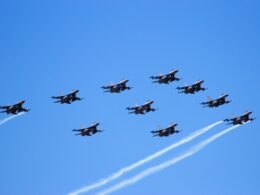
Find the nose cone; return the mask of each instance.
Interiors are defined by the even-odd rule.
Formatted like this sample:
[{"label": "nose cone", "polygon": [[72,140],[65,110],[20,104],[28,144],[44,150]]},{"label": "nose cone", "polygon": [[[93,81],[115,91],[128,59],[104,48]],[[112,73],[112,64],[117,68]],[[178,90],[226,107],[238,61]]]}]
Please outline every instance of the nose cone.
[{"label": "nose cone", "polygon": [[24,104],[25,103],[24,99],[23,101],[18,102],[18,104]]},{"label": "nose cone", "polygon": [[148,101],[148,104],[153,104],[155,102],[153,101]]},{"label": "nose cone", "polygon": [[200,85],[205,82],[203,81],[205,80],[199,80],[194,84]]},{"label": "nose cone", "polygon": [[169,127],[176,127],[178,125],[173,123],[172,124],[171,123]]},{"label": "nose cone", "polygon": [[252,114],[254,112],[250,111],[245,112],[242,116],[248,116]]},{"label": "nose cone", "polygon": [[177,69],[174,70],[173,70],[169,73],[171,74],[175,74],[180,71]]},{"label": "nose cone", "polygon": [[99,123],[95,123],[95,126],[99,126],[101,124]]},{"label": "nose cone", "polygon": [[126,80],[121,81],[121,83],[127,83],[129,80],[126,79]]}]

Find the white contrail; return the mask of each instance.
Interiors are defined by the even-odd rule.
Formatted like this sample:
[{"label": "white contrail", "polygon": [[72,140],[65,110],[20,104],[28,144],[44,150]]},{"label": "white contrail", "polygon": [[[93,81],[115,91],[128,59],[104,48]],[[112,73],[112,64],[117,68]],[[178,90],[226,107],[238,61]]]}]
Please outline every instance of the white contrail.
[{"label": "white contrail", "polygon": [[203,128],[195,132],[183,139],[149,156],[133,164],[128,166],[121,169],[117,172],[110,176],[95,183],[82,188],[76,191],[69,193],[69,195],[77,195],[81,193],[85,193],[90,191],[107,184],[109,182],[114,180],[118,178],[124,174],[131,171],[140,166],[151,161],[152,160],[159,157],[164,154],[179,146],[180,146],[194,139],[200,135],[206,132],[217,125],[222,123],[224,121],[220,121],[213,124]]},{"label": "white contrail", "polygon": [[165,169],[170,166],[173,165],[178,162],[187,158],[188,157],[193,155],[201,150],[205,147],[210,143],[234,129],[240,126],[241,125],[237,125],[229,128],[220,132],[194,146],[190,150],[185,153],[170,160],[158,165],[147,169],[138,174],[131,178],[123,181],[97,194],[100,195],[107,195],[113,192],[121,189],[128,186],[133,184],[141,180],[150,175]]},{"label": "white contrail", "polygon": [[26,112],[21,112],[16,115],[11,116],[2,120],[0,120],[0,125],[1,125],[7,122],[12,119],[22,115]]}]

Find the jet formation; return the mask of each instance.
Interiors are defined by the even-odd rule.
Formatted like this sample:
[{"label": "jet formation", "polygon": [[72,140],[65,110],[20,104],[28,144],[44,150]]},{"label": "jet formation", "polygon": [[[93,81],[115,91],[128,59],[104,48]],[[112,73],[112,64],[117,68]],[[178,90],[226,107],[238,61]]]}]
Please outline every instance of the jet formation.
[{"label": "jet formation", "polygon": [[[172,82],[182,80],[175,75],[180,71],[176,69],[164,75],[162,74],[155,76],[150,77],[153,81],[153,83],[164,84],[169,84]],[[155,102],[150,100],[144,103],[143,105],[139,105],[125,108],[129,111],[129,114],[142,115],[150,112],[154,112],[158,109],[152,108],[152,104]],[[76,101],[84,100],[77,96],[80,90],[74,90],[69,93],[70,94],[58,96],[52,96],[51,98],[55,100],[54,103],[66,104],[70,104]],[[199,80],[191,85],[186,85],[182,87],[177,87],[178,93],[190,94],[194,94],[201,91],[205,91],[207,88],[201,87],[205,80]],[[208,101],[199,103],[204,107],[212,108],[216,108],[225,104],[229,104],[232,100],[227,100],[230,94],[224,94],[216,99],[208,98]],[[119,83],[101,87],[105,92],[112,93],[120,93],[124,91],[132,89],[132,87],[127,86],[129,80],[126,79],[119,82]],[[1,113],[3,113],[16,115],[21,112],[27,112],[31,109],[26,109],[22,106],[26,101],[21,101],[13,105],[1,106],[0,105]],[[176,134],[180,132],[179,130],[175,130],[178,124],[171,123],[168,127],[159,129],[160,130],[152,131],[153,136],[163,137],[167,137],[173,134]],[[241,125],[247,122],[255,120],[255,118],[249,118],[252,113],[250,110],[250,112],[246,112],[241,116],[223,120],[233,125]],[[95,134],[104,131],[97,129],[100,123],[95,123],[87,128],[73,129],[73,131],[79,132],[75,135],[87,136],[91,136]]]},{"label": "jet formation", "polygon": [[5,110],[0,112],[0,113],[4,113],[17,115],[18,113],[23,112],[27,112],[31,110],[29,109],[27,109],[23,108],[23,103],[24,105],[25,101],[21,101],[13,105],[1,106],[0,105],[0,109],[1,109]]}]

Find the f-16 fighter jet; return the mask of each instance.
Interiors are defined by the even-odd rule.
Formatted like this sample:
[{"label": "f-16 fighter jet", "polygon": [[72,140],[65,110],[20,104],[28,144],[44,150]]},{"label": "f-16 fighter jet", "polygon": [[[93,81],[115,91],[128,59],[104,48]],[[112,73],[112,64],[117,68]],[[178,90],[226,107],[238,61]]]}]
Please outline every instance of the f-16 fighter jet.
[{"label": "f-16 fighter jet", "polygon": [[203,82],[204,84],[204,81],[202,80],[200,80],[198,81],[192,85],[188,86],[181,87],[177,87],[176,89],[181,90],[183,90],[178,92],[180,93],[191,94],[195,94],[195,93],[200,91],[204,91],[207,89],[202,87],[201,86]]},{"label": "f-16 fighter jet", "polygon": [[150,132],[154,135],[152,136],[167,137],[173,134],[178,133],[181,131],[177,130],[176,129],[177,124],[172,124],[174,123],[170,124],[167,128],[163,128],[159,130],[153,131]]},{"label": "f-16 fighter jet", "polygon": [[227,122],[231,122],[227,124],[237,125],[241,125],[247,122],[255,120],[255,118],[250,118],[251,113],[252,114],[251,110],[250,112],[246,112],[242,115],[238,117],[235,117],[230,119],[226,119],[223,121]]},{"label": "f-16 fighter jet", "polygon": [[143,105],[139,106],[127,107],[126,109],[132,112],[129,112],[129,114],[144,114],[152,111],[153,112],[157,109],[151,108],[151,105],[155,102],[153,101],[148,101]]},{"label": "f-16 fighter jet", "polygon": [[156,81],[152,82],[154,83],[165,84],[169,84],[171,82],[175,81],[179,81],[180,79],[181,78],[177,78],[176,75],[176,73],[180,70],[174,70],[168,73],[168,74],[156,76],[151,76],[150,78]]},{"label": "f-16 fighter jet", "polygon": [[74,135],[88,136],[91,136],[99,132],[103,132],[102,130],[98,130],[97,127],[98,125],[99,127],[99,123],[96,123],[92,124],[90,127],[86,128],[76,129],[72,130],[75,131],[80,132]]},{"label": "f-16 fighter jet", "polygon": [[104,86],[100,87],[106,91],[103,92],[118,93],[122,93],[120,92],[127,90],[129,90],[133,87],[129,87],[125,85],[130,81],[128,80],[123,80],[121,81],[117,84],[113,84],[106,86]]},{"label": "f-16 fighter jet", "polygon": [[203,102],[201,103],[204,107],[215,108],[213,107],[218,107],[222,105],[227,104],[231,102],[230,100],[226,100],[226,99],[229,95],[227,94],[225,94],[223,95],[217,99],[213,100],[213,99],[209,97],[207,102]]},{"label": "f-16 fighter jet", "polygon": [[58,96],[53,96],[50,98],[58,100],[53,103],[69,104],[70,104],[75,101],[79,101],[83,99],[76,96],[79,91],[80,90],[75,90],[70,93],[66,95]]},{"label": "f-16 fighter jet", "polygon": [[26,101],[21,101],[13,105],[7,106],[0,106],[0,109],[4,109],[5,110],[0,112],[2,113],[13,114],[15,115],[21,112],[27,112],[31,109],[26,109],[22,107],[25,102]]}]

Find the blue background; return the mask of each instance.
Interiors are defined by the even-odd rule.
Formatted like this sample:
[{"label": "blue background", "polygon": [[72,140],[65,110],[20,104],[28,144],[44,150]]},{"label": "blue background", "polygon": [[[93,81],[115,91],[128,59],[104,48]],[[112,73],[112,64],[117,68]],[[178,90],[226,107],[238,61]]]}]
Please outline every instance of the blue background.
[{"label": "blue background", "polygon": [[[49,195],[65,194],[113,173],[119,169],[171,144],[198,129],[225,118],[241,114],[247,110],[254,110],[254,116],[259,116],[259,94],[260,8],[259,1],[228,0],[210,1],[202,0],[156,1],[148,0],[74,1],[62,0],[30,1],[0,0],[0,28],[1,105],[12,103],[26,99],[25,107],[33,109],[26,114],[0,126],[0,174],[0,194]],[[121,190],[113,194],[165,194],[199,195],[206,194],[216,195],[223,194],[260,194],[259,124],[257,120],[240,128],[215,142],[198,154],[164,171],[150,177],[133,186]],[[198,102],[206,100],[208,96],[217,97],[222,93],[229,93],[233,103],[216,109],[202,109]],[[151,84],[150,76],[168,72],[176,67],[180,69],[178,76],[184,79],[179,82],[168,85]],[[122,94],[103,94],[100,86],[126,78],[130,79],[129,85],[135,88]],[[81,90],[79,94],[85,100],[71,105],[52,104],[51,96],[69,92],[74,89]],[[149,132],[161,126],[166,126],[172,122],[178,123],[182,133],[165,139],[153,138]],[[151,99],[155,101],[154,107],[159,111],[143,116],[128,115],[125,107],[143,103]],[[205,79],[205,86],[208,90],[195,95],[178,94],[175,87],[196,81],[198,79]],[[104,132],[92,137],[76,137],[70,130],[99,121]],[[227,127],[226,125],[221,125],[190,144],[178,149],[149,164],[154,165],[169,159],[183,151],[193,144]],[[127,177],[142,170],[138,169]],[[0,119],[7,117],[2,113]]]}]

